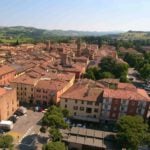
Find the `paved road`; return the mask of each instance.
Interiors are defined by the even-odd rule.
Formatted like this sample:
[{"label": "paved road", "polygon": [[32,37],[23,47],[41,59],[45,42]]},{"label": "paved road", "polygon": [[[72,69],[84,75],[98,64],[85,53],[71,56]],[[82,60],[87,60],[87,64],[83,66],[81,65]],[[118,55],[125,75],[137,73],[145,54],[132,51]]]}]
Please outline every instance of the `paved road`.
[{"label": "paved road", "polygon": [[38,124],[38,123],[42,118],[43,117],[43,113],[39,112],[34,112],[30,110],[27,112],[27,115],[21,116],[17,121],[15,124],[13,129],[11,130],[15,132],[20,132],[24,134],[30,129],[36,127],[40,126]]},{"label": "paved road", "polygon": [[21,116],[14,125],[14,127],[11,132],[14,133],[18,134],[19,136],[17,141],[16,144],[20,146],[18,146],[19,148],[17,149],[24,150],[37,149],[34,147],[39,131],[40,127],[39,122],[42,118],[43,117],[43,113],[39,112],[34,112],[30,110],[28,110],[27,115]]}]

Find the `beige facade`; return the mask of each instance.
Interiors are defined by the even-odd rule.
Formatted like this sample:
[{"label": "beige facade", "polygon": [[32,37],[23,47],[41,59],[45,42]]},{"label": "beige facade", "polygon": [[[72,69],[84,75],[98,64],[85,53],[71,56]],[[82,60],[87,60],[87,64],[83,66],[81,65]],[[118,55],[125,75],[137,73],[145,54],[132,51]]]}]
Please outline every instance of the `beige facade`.
[{"label": "beige facade", "polygon": [[97,122],[99,121],[101,113],[101,101],[100,103],[102,96],[102,89],[95,87],[91,87],[87,84],[76,83],[76,84],[72,86],[69,90],[62,95],[60,101],[60,106],[69,110],[71,114],[71,116],[75,119],[90,121]]},{"label": "beige facade", "polygon": [[65,73],[63,74],[52,74],[45,76],[47,77],[39,78],[33,78],[27,75],[23,75],[17,78],[11,82],[11,86],[17,89],[17,99],[21,102],[32,103],[40,105],[47,105],[53,103],[59,103],[60,99],[60,96],[65,92],[74,84],[75,78],[75,74]]},{"label": "beige facade", "polygon": [[24,76],[21,76],[15,79],[15,80],[11,82],[11,86],[17,89],[17,99],[21,102],[23,102],[32,103],[34,98],[34,87],[36,84],[38,80],[30,77],[26,75],[22,75]]},{"label": "beige facade", "polygon": [[17,89],[4,89],[0,88],[0,121],[2,120],[6,120],[16,111],[19,106],[19,102],[17,101],[16,90]]},{"label": "beige facade", "polygon": [[97,101],[94,102],[93,100],[89,101],[85,100],[79,100],[73,99],[61,98],[60,105],[63,108],[65,108],[69,110],[71,114],[71,116],[75,119],[84,120],[89,121],[98,122],[100,117],[101,111],[101,104]]}]

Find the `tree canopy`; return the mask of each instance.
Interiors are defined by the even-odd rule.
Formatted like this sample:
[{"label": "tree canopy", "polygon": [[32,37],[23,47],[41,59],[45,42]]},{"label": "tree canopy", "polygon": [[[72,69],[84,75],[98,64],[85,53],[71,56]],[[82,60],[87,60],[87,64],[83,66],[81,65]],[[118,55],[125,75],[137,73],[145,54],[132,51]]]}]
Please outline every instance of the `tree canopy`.
[{"label": "tree canopy", "polygon": [[142,78],[145,79],[150,79],[150,64],[144,64],[144,65],[139,71],[141,75]]},{"label": "tree canopy", "polygon": [[95,68],[97,67],[87,69],[85,76],[87,78],[94,80],[98,80],[104,78],[118,78],[123,82],[127,82],[128,65],[124,63],[117,62],[117,60],[111,57],[104,57],[101,61],[99,65],[99,68]]},{"label": "tree canopy", "polygon": [[64,117],[65,114],[63,114],[63,109],[59,108],[61,107],[51,106],[48,110],[44,115],[43,120],[42,118],[43,125],[45,125],[49,127],[62,128],[66,128],[69,126],[65,123],[64,119],[65,115]]},{"label": "tree canopy", "polygon": [[148,133],[148,125],[144,123],[143,118],[139,116],[124,116],[120,118],[117,123],[118,128],[117,139],[119,144],[124,148],[130,149],[133,150],[133,149],[136,150],[138,149],[138,146],[144,144],[145,141],[146,143],[148,136],[149,138]]},{"label": "tree canopy", "polygon": [[13,137],[9,135],[1,135],[0,138],[0,148],[9,148],[13,146],[12,144],[13,142]]},{"label": "tree canopy", "polygon": [[52,127],[49,132],[53,142],[60,141],[61,141],[62,137],[62,135],[59,130],[60,129],[54,128]]}]

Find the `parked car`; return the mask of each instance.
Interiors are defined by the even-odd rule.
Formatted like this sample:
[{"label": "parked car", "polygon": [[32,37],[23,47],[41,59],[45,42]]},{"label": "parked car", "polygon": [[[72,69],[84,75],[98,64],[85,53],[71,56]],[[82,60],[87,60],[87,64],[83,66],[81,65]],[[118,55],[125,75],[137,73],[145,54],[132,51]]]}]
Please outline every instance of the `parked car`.
[{"label": "parked car", "polygon": [[19,107],[15,113],[15,115],[20,116],[21,116],[27,113],[27,109],[26,108],[21,106],[22,107]]},{"label": "parked car", "polygon": [[14,116],[12,116],[7,120],[13,121],[11,122],[16,123],[17,119],[18,119],[17,115],[12,115]]},{"label": "parked car", "polygon": [[10,131],[13,127],[13,122],[11,121],[6,121],[2,120],[0,123],[0,129],[4,130],[5,131]]}]

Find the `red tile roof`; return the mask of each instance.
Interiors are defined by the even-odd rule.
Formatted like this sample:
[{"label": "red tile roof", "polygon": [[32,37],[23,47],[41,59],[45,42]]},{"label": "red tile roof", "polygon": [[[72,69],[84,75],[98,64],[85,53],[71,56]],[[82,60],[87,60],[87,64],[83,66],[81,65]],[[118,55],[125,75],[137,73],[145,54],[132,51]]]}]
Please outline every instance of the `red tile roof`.
[{"label": "red tile roof", "polygon": [[15,69],[14,68],[7,65],[3,65],[5,66],[0,67],[0,76],[4,75],[11,72],[15,72]]},{"label": "red tile roof", "polygon": [[77,98],[77,100],[88,101],[97,101],[101,93],[102,93],[102,89],[94,87],[91,87],[91,88],[85,85],[76,84],[73,86],[66,92],[60,97],[63,98],[64,98],[76,100]]},{"label": "red tile roof", "polygon": [[103,97],[106,98],[113,98],[118,99],[133,100],[137,100],[137,101],[139,100],[150,101],[150,98],[147,96],[146,95],[143,91],[140,90],[139,92],[139,90],[135,91],[129,90],[115,89],[111,89],[105,88],[104,90]]}]

